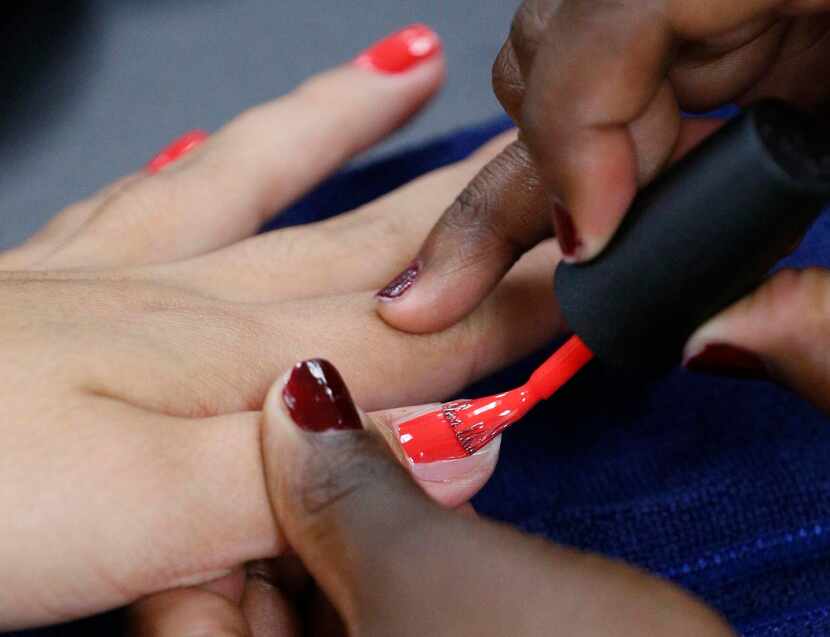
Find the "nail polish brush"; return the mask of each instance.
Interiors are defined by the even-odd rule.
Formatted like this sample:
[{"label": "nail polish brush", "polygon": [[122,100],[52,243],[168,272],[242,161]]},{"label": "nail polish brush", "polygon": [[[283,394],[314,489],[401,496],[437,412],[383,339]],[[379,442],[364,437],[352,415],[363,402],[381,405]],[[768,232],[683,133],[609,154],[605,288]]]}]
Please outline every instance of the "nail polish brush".
[{"label": "nail polish brush", "polygon": [[462,458],[481,449],[539,402],[550,397],[594,357],[610,368],[649,378],[665,373],[680,361],[684,345],[697,327],[759,285],[773,266],[798,242],[830,199],[830,127],[806,113],[777,100],[765,100],[752,105],[675,164],[639,193],[610,244],[599,257],[585,264],[560,263],[555,274],[555,289],[565,320],[575,334],[532,374],[527,383],[512,391],[473,400],[456,400],[399,425],[399,442],[410,462],[423,463]]}]

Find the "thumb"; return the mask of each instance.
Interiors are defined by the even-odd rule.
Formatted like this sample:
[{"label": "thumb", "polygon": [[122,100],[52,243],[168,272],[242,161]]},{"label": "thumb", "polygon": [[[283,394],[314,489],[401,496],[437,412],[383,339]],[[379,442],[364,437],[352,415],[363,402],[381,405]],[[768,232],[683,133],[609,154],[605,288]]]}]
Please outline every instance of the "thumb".
[{"label": "thumb", "polygon": [[314,360],[300,363],[270,390],[264,409],[262,439],[266,484],[274,516],[291,546],[349,627],[364,626],[368,616],[378,620],[389,605],[381,600],[400,599],[422,575],[413,576],[407,562],[417,557],[421,571],[423,552],[438,521],[455,514],[441,508],[418,487],[388,449],[382,437],[375,432],[367,417],[357,410],[337,370],[327,361]]},{"label": "thumb", "polygon": [[[411,637],[426,635],[548,635],[554,632],[580,637],[603,635],[726,635],[725,627],[714,615],[664,583],[616,563],[552,545],[501,525],[442,509],[422,491],[387,450],[381,438],[363,427],[369,423],[357,410],[334,367],[322,361],[308,361],[297,366],[285,382],[278,383],[267,397],[262,434],[266,484],[273,512],[290,544],[343,620],[350,635]],[[305,378],[313,371],[314,384]]]},{"label": "thumb", "polygon": [[694,371],[753,378],[772,378],[787,385],[825,411],[830,411],[830,361],[826,354],[830,331],[830,275],[827,270],[813,268],[802,270],[790,269],[779,271],[753,293],[745,297],[698,329],[686,345],[685,366]]}]

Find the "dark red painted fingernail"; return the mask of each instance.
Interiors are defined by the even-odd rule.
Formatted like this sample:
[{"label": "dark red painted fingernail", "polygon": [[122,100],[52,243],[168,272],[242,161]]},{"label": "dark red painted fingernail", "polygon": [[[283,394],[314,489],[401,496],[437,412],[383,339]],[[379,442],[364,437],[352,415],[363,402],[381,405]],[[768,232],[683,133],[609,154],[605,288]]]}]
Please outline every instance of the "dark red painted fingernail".
[{"label": "dark red painted fingernail", "polygon": [[421,266],[418,260],[414,261],[405,269],[393,279],[381,290],[375,296],[380,300],[392,300],[400,298],[403,295],[413,286],[420,272]]},{"label": "dark red painted fingernail", "polygon": [[571,259],[575,257],[577,250],[583,245],[576,232],[570,212],[560,204],[556,203],[553,212],[555,233],[560,245],[564,257]]},{"label": "dark red painted fingernail", "polygon": [[438,54],[442,48],[441,39],[431,28],[421,24],[414,24],[390,35],[376,43],[357,57],[353,62],[357,66],[381,73],[394,74],[406,72],[420,63]]},{"label": "dark red painted fingernail", "polygon": [[769,369],[760,357],[749,351],[726,344],[714,343],[706,346],[702,351],[685,362],[685,367],[691,371],[716,375],[752,379],[770,379]]},{"label": "dark red painted fingernail", "polygon": [[169,164],[174,162],[198,146],[207,139],[209,135],[206,131],[196,129],[188,132],[175,140],[166,147],[149,162],[145,168],[146,172],[152,174],[156,173]]},{"label": "dark red painted fingernail", "polygon": [[310,359],[297,364],[293,369],[283,391],[283,400],[291,417],[297,426],[307,431],[320,432],[331,430],[342,430],[361,429],[362,425],[357,409],[341,376],[337,370],[330,362],[320,359]]}]

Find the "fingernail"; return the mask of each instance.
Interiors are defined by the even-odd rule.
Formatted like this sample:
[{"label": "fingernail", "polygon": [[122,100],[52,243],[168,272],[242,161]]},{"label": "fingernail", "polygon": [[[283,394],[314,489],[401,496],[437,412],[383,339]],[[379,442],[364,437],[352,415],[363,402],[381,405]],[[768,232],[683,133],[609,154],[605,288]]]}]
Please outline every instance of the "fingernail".
[{"label": "fingernail", "polygon": [[563,256],[567,260],[575,260],[577,251],[582,247],[582,243],[576,232],[570,212],[560,204],[556,203],[553,210],[554,226],[555,231]]},{"label": "fingernail", "polygon": [[442,483],[471,479],[477,475],[491,472],[497,461],[501,443],[501,435],[497,436],[489,443],[471,455],[452,459],[417,463],[412,461],[403,449],[406,443],[402,440],[401,426],[408,423],[419,416],[434,412],[440,404],[426,405],[421,409],[413,412],[408,412],[392,425],[397,442],[401,449],[413,476],[422,481]]},{"label": "fingernail", "polygon": [[362,428],[360,417],[348,390],[340,374],[330,362],[320,359],[312,359],[298,363],[293,369],[283,390],[283,401],[291,417],[297,426],[306,431],[319,432],[331,430],[353,430]]},{"label": "fingernail", "polygon": [[420,272],[421,266],[420,261],[414,261],[375,295],[380,300],[394,300],[399,298],[405,294],[414,284]]},{"label": "fingernail", "polygon": [[760,357],[749,351],[726,344],[718,343],[713,343],[705,346],[702,350],[685,361],[684,366],[690,371],[715,375],[751,379],[770,379],[769,369]]},{"label": "fingernail", "polygon": [[166,166],[174,162],[198,146],[208,138],[208,133],[202,130],[197,129],[188,132],[175,140],[154,157],[147,165],[145,169],[147,173],[154,174],[158,172]]},{"label": "fingernail", "polygon": [[439,36],[430,28],[421,24],[414,24],[384,38],[362,53],[354,61],[354,65],[381,73],[394,74],[406,72],[422,62],[434,56],[441,51],[442,45]]}]

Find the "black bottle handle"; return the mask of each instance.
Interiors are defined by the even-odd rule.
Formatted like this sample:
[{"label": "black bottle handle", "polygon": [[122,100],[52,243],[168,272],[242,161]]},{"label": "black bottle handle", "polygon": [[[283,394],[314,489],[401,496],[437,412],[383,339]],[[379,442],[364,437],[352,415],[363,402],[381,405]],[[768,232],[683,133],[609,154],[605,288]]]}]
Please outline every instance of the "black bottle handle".
[{"label": "black bottle handle", "polygon": [[560,264],[555,275],[556,294],[569,327],[609,366],[653,375],[663,372],[679,362],[684,344],[699,325],[758,285],[777,261],[788,253],[830,200],[830,127],[807,114],[777,100],[764,100],[744,111],[666,172],[637,196],[614,240],[598,258],[586,264]]}]

